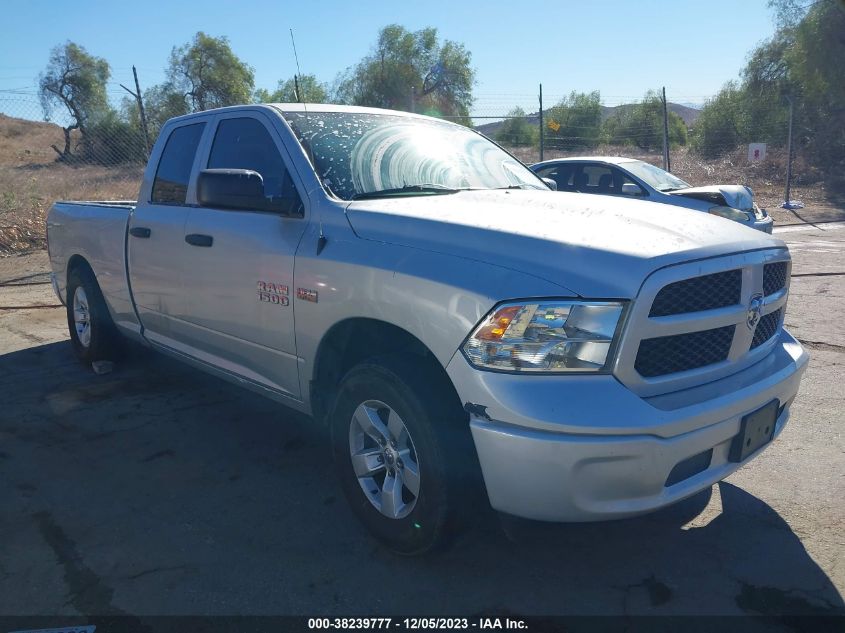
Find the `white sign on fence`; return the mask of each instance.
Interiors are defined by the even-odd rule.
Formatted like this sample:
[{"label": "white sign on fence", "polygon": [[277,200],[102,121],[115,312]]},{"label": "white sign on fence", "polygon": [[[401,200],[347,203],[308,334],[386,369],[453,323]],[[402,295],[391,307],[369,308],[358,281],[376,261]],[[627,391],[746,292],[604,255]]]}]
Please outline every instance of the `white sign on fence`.
[{"label": "white sign on fence", "polygon": [[767,145],[764,143],[750,143],[748,147],[748,158],[749,162],[756,162],[760,161],[765,160],[766,155],[766,151]]}]

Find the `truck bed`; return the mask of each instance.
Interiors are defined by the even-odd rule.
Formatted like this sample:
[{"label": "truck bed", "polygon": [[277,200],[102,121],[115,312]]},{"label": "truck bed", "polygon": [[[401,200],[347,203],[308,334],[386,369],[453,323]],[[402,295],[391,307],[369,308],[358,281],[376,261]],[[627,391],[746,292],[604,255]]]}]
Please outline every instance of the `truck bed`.
[{"label": "truck bed", "polygon": [[[58,295],[62,302],[66,302],[67,266],[73,256],[77,255],[85,258],[91,266],[110,309],[115,323],[137,330],[139,325],[131,301],[126,264],[126,245],[127,227],[130,216],[136,205],[135,201],[59,201],[52,206],[47,217],[48,247]],[[69,247],[73,247],[73,252],[64,252]]]}]

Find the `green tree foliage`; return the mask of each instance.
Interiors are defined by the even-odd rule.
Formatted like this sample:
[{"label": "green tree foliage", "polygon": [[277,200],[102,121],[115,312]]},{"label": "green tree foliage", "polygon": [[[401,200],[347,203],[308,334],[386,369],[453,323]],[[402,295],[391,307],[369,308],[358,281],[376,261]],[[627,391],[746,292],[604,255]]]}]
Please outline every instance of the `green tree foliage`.
[{"label": "green tree foliage", "polygon": [[252,68],[240,60],[232,50],[226,37],[213,37],[199,31],[192,41],[180,47],[174,47],[170,57],[166,84],[158,88],[159,100],[165,109],[170,108],[176,109],[177,100],[174,95],[181,95],[187,110],[195,112],[212,108],[251,103],[254,86],[254,73]]},{"label": "green tree foliage", "polygon": [[371,53],[339,77],[335,91],[337,100],[342,103],[405,110],[413,109],[418,112],[438,116],[461,117],[466,122],[472,102],[472,90],[475,80],[475,72],[471,64],[471,55],[462,44],[447,40],[440,42],[435,28],[426,28],[413,33],[398,25],[388,25],[381,30],[376,44]]},{"label": "green tree foliage", "polygon": [[46,68],[39,78],[40,99],[48,120],[56,107],[65,109],[72,120],[64,129],[64,148],[60,149],[54,145],[53,149],[59,154],[59,160],[70,160],[75,159],[71,134],[72,130],[78,130],[84,147],[89,143],[89,132],[92,125],[108,114],[110,110],[106,93],[106,83],[112,75],[107,60],[90,55],[82,46],[69,41],[53,48]]},{"label": "green tree foliage", "polygon": [[789,98],[794,104],[794,145],[808,149],[809,158],[832,177],[831,183],[845,189],[845,84],[845,5],[839,0],[819,0],[809,3],[792,0],[770,0],[769,5],[775,10],[778,29],[773,38],[753,50],[742,73],[742,82],[728,84],[716,97],[707,103],[695,127],[693,146],[705,156],[717,156],[747,142],[765,142],[776,145],[786,143],[788,124]]},{"label": "green tree foliage", "polygon": [[[605,121],[602,127],[602,141],[612,144],[634,145],[642,149],[651,150],[662,148],[664,132],[664,114],[662,98],[656,91],[648,91],[642,101],[631,106],[617,108],[615,113]],[[683,120],[677,113],[668,111],[668,129],[670,146],[674,147],[687,144],[687,127]]]},{"label": "green tree foliage", "polygon": [[744,127],[746,119],[745,106],[745,94],[736,82],[728,82],[716,96],[707,102],[696,122],[692,143],[692,148],[706,158],[713,158],[718,156],[727,149],[732,149],[740,143],[745,133]]},{"label": "green tree foliage", "polygon": [[134,123],[116,110],[110,109],[107,113],[92,124],[88,130],[85,159],[89,162],[94,162],[106,165],[113,165],[119,163],[146,163],[147,157],[145,141],[140,123]]},{"label": "green tree foliage", "polygon": [[783,54],[788,68],[788,77],[799,89],[794,97],[799,113],[799,142],[806,145],[816,164],[828,173],[830,185],[845,192],[845,64],[845,4],[836,0],[821,0],[810,7],[809,11],[794,30],[794,45]]},{"label": "green tree foliage", "polygon": [[[275,91],[271,92],[264,89],[258,89],[255,93],[255,101],[259,103],[295,103],[301,101],[307,103],[325,103],[329,101],[328,88],[324,83],[318,81],[315,75],[297,75],[296,80],[292,77],[286,80],[280,80]],[[297,84],[299,91],[297,96]]]},{"label": "green tree foliage", "polygon": [[508,118],[503,123],[496,134],[496,141],[505,146],[534,146],[538,144],[539,138],[539,129],[537,125],[529,121],[524,110],[517,106],[508,113]]},{"label": "green tree foliage", "polygon": [[574,91],[545,113],[545,123],[548,128],[544,131],[546,146],[554,149],[569,150],[595,147],[599,142],[601,127],[601,113],[600,94],[597,90],[590,93],[579,93]]},{"label": "green tree foliage", "polygon": [[[150,88],[144,91],[144,105],[151,137],[151,141],[155,139],[164,123],[171,118],[187,114],[191,112],[190,106],[184,95],[176,90],[170,83],[164,83]],[[125,101],[128,118],[140,127],[140,115],[136,103],[133,99]]]}]

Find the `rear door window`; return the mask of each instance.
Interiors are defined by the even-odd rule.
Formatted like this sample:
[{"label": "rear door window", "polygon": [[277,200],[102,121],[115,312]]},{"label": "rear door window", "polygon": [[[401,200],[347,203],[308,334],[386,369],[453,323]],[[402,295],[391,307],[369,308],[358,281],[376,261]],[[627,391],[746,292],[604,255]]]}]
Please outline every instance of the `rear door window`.
[{"label": "rear door window", "polygon": [[178,127],[171,132],[161,156],[153,185],[151,202],[155,204],[178,205],[185,205],[188,185],[196,152],[205,127],[205,122]]}]

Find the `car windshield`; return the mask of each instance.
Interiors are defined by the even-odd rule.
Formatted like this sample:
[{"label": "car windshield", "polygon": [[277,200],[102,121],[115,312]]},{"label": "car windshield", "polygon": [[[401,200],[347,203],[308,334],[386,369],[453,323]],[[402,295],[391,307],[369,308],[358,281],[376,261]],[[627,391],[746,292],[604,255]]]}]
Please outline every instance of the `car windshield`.
[{"label": "car windshield", "polygon": [[358,198],[403,195],[433,195],[453,193],[457,190],[512,188],[546,189],[545,184],[526,167],[487,139],[462,126],[441,121],[400,115],[359,112],[301,112],[283,111],[284,115],[308,155],[312,157],[315,170],[324,186],[340,199],[349,200]]},{"label": "car windshield", "polygon": [[664,170],[648,163],[641,161],[630,161],[622,164],[622,166],[634,175],[658,191],[667,192],[691,187],[691,185],[683,180]]}]

